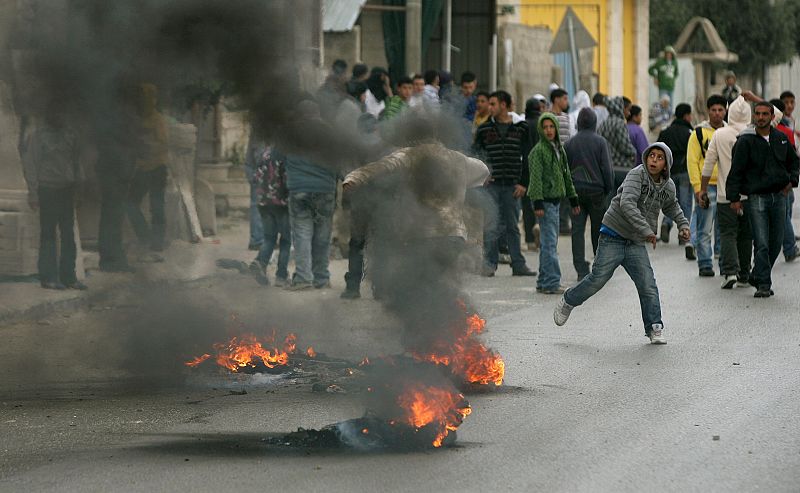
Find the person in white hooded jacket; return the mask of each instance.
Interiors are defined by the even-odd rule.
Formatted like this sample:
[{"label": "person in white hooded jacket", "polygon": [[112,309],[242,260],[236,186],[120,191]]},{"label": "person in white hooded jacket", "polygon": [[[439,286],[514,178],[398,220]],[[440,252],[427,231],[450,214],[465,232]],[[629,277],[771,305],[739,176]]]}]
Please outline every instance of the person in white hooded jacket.
[{"label": "person in white hooded jacket", "polygon": [[719,265],[723,278],[721,289],[731,289],[735,285],[748,286],[753,248],[751,229],[747,217],[731,209],[725,193],[727,178],[731,168],[733,149],[739,135],[751,122],[751,109],[749,103],[740,95],[728,108],[728,126],[717,130],[712,137],[707,150],[701,175],[701,192],[706,201],[708,187],[715,167],[717,168],[717,219],[720,229],[721,247]]},{"label": "person in white hooded jacket", "polygon": [[578,115],[583,108],[592,108],[590,96],[585,90],[578,91],[573,99],[572,111],[569,112],[570,124],[570,137],[574,137],[578,133],[577,124]]}]

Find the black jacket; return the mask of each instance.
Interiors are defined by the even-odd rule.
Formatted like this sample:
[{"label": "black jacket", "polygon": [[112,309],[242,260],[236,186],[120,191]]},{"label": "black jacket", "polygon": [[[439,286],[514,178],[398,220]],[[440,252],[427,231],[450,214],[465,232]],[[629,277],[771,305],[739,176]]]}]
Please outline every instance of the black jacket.
[{"label": "black jacket", "polygon": [[473,146],[475,154],[479,159],[483,160],[490,170],[493,183],[500,185],[521,185],[527,188],[529,179],[528,161],[525,152],[530,149],[528,124],[524,121],[509,125],[505,137],[502,136],[495,121],[491,118],[477,129]]},{"label": "black jacket", "polygon": [[734,146],[731,169],[726,181],[726,197],[731,202],[737,202],[741,200],[740,195],[776,193],[782,191],[790,182],[793,187],[798,187],[798,176],[800,172],[800,162],[786,135],[775,128],[770,128],[769,143],[752,128],[748,128],[741,133]]},{"label": "black jacket", "polygon": [[657,141],[664,142],[670,149],[674,158],[674,162],[670,171],[671,175],[687,173],[687,154],[688,142],[693,130],[691,124],[682,119],[675,118],[670,126],[660,132]]},{"label": "black jacket", "polygon": [[608,195],[614,190],[614,176],[607,141],[596,133],[597,119],[594,109],[588,108],[581,109],[577,118],[577,134],[567,141],[565,148],[569,165],[571,170],[573,183],[579,195],[599,192]]}]

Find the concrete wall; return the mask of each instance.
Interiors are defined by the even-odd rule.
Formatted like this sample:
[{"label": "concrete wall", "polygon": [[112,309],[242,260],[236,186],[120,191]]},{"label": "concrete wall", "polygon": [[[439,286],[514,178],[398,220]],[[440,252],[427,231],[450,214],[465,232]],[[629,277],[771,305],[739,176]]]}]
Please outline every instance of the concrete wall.
[{"label": "concrete wall", "polygon": [[504,89],[512,94],[516,111],[520,113],[524,111],[524,101],[536,93],[546,94],[552,75],[552,57],[548,52],[553,35],[549,28],[543,27],[533,27],[515,23],[504,22],[499,28],[498,39],[498,89]]},{"label": "concrete wall", "polygon": [[[370,67],[378,66],[388,68],[388,64],[385,52],[385,45],[383,36],[382,13],[377,11],[363,10],[360,16],[359,23],[361,27],[361,51],[362,61]],[[375,4],[379,2],[372,1],[367,3]]]},{"label": "concrete wall", "polygon": [[347,61],[350,66],[361,61],[362,57],[361,52],[362,47],[361,42],[361,26],[354,26],[352,31],[348,32],[326,32],[324,35],[324,40],[325,66],[330,66],[333,60],[340,59]]}]

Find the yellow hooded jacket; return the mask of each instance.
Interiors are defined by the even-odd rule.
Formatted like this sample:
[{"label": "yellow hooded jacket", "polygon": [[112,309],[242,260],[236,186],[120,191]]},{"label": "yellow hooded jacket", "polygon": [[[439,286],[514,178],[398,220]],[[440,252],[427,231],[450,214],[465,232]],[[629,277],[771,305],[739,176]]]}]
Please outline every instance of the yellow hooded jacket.
[{"label": "yellow hooded jacket", "polygon": [[[715,130],[707,121],[703,121],[698,127],[702,132],[702,147],[697,137],[696,128],[690,136],[687,148],[687,169],[691,183],[695,193],[701,192],[701,177],[705,159],[705,155]],[[717,186],[718,172],[715,167],[708,185]],[[724,126],[728,124],[723,122]]]}]

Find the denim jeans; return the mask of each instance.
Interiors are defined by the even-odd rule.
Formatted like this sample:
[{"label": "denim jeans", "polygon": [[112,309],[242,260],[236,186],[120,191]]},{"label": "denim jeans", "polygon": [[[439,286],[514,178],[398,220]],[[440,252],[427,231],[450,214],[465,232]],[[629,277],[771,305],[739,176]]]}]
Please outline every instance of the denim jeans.
[{"label": "denim jeans", "polygon": [[555,203],[544,201],[544,216],[540,217],[540,241],[539,264],[539,274],[537,280],[537,288],[546,289],[554,289],[560,287],[561,275],[557,250],[557,243],[559,234],[560,214],[560,203]]},{"label": "denim jeans", "polygon": [[519,199],[513,197],[514,185],[500,185],[491,183],[484,188],[491,198],[496,210],[492,211],[487,211],[484,229],[484,262],[489,268],[496,269],[499,255],[498,246],[498,239],[501,235],[501,227],[505,234],[511,259],[512,270],[522,270],[526,264],[525,259],[521,253],[520,236],[518,225],[521,205]]},{"label": "denim jeans", "polygon": [[579,279],[585,277],[589,272],[589,264],[585,258],[585,231],[587,219],[591,219],[591,238],[593,253],[596,253],[598,246],[601,222],[607,207],[606,195],[601,192],[581,193],[580,191],[578,195],[581,212],[576,216],[572,216],[572,247],[573,265],[578,275]]},{"label": "denim jeans", "polygon": [[709,202],[708,208],[703,208],[698,206],[695,210],[696,216],[696,240],[694,244],[697,251],[697,261],[699,269],[713,269],[713,263],[712,236],[716,224],[717,208],[717,187],[713,185],[709,185],[707,190]]},{"label": "denim jeans", "polygon": [[760,289],[770,289],[772,284],[771,277],[771,270],[781,250],[784,237],[784,233],[786,210],[786,196],[779,192],[768,194],[750,194],[744,204],[745,211],[750,222],[754,244],[754,265],[751,275],[751,284]]},{"label": "denim jeans", "polygon": [[335,207],[335,193],[322,193],[290,192],[289,197],[289,212],[292,238],[295,251],[295,271],[292,282],[303,283],[312,283],[317,286],[321,286],[327,283],[330,277],[329,267],[329,251],[332,232],[333,215]]},{"label": "denim jeans", "polygon": [[[130,185],[126,209],[129,220],[139,241],[148,244],[153,250],[160,250],[164,247],[166,223],[165,216],[165,193],[167,174],[167,166],[160,166],[155,169],[146,171],[137,170]],[[149,227],[140,207],[144,195],[148,195],[150,208],[151,222]]]},{"label": "denim jeans", "polygon": [[674,95],[674,90],[659,89],[659,99],[660,99],[665,96],[669,96],[669,107],[671,113],[674,107],[674,99],[673,93]]},{"label": "denim jeans", "polygon": [[[676,186],[677,198],[682,211],[687,220],[691,220],[692,216],[692,209],[694,197],[693,189],[687,172],[671,175],[671,178]],[[664,216],[663,223],[672,228],[673,223],[672,219],[668,216]]]},{"label": "denim jeans", "polygon": [[600,290],[613,275],[616,269],[621,265],[632,279],[637,289],[640,303],[645,334],[649,334],[654,323],[663,324],[661,317],[661,310],[658,289],[645,245],[635,243],[626,239],[601,234],[597,254],[593,264],[591,273],[575,286],[565,292],[564,298],[567,303],[573,306],[579,306]]},{"label": "denim jeans", "polygon": [[792,223],[792,211],[795,199],[793,190],[790,190],[787,196],[787,208],[783,244],[783,255],[788,256],[794,254],[797,249],[794,229]]},{"label": "denim jeans", "polygon": [[739,215],[731,209],[729,203],[719,203],[717,211],[717,216],[721,232],[721,253],[719,261],[721,276],[737,275],[745,279],[749,278],[753,247],[752,236],[748,218],[744,215]]},{"label": "denim jeans", "polygon": [[288,278],[288,264],[290,255],[291,243],[291,232],[288,208],[285,206],[260,206],[258,209],[262,224],[262,229],[264,233],[263,241],[256,259],[262,266],[266,267],[270,262],[276,244],[280,245],[276,271],[276,277],[285,279]]},{"label": "denim jeans", "polygon": [[249,245],[259,245],[263,244],[264,238],[264,233],[263,220],[257,202],[258,202],[256,190],[256,185],[251,183],[250,186],[250,201],[249,216],[250,234]]},{"label": "denim jeans", "polygon": [[[76,282],[75,264],[76,260],[76,244],[74,234],[74,205],[75,187],[69,186],[57,189],[40,187],[38,191],[40,226],[40,242],[38,262],[39,277],[41,282],[55,282],[59,281],[64,284],[71,284]],[[57,229],[60,235],[60,258],[57,254]]]}]

